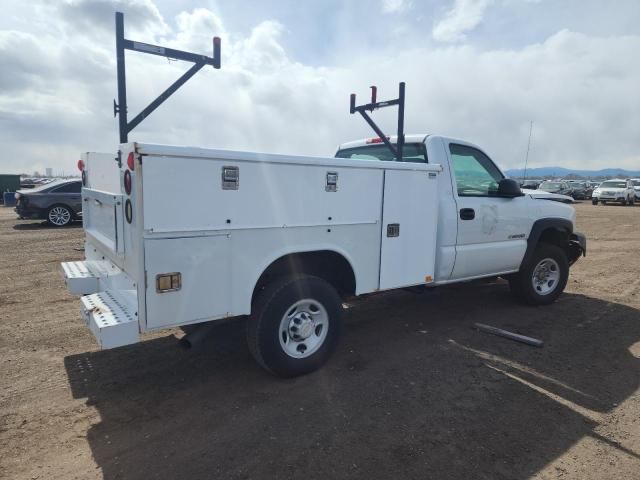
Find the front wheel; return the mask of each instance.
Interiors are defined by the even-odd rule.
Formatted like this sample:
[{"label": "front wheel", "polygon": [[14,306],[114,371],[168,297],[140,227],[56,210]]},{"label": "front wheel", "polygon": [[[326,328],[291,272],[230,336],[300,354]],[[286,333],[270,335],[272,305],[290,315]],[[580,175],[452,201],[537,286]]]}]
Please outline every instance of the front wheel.
[{"label": "front wheel", "polygon": [[560,248],[554,245],[541,243],[536,249],[532,257],[526,264],[522,265],[520,271],[509,279],[510,288],[520,302],[529,305],[545,305],[554,302],[564,290],[568,279],[569,265],[566,253]]},{"label": "front wheel", "polygon": [[67,207],[63,205],[55,205],[49,208],[47,216],[47,220],[49,224],[56,227],[60,227],[68,225],[72,222],[73,218],[73,214],[71,210]]},{"label": "front wheel", "polygon": [[254,303],[247,327],[247,338],[250,351],[258,363],[273,374],[282,377],[293,377],[309,373],[324,365],[335,349],[340,335],[342,302],[336,290],[325,280],[311,275],[295,275],[278,279],[259,294]]},{"label": "front wheel", "polygon": [[596,205],[598,204],[598,200],[596,199],[592,199],[592,205]]}]

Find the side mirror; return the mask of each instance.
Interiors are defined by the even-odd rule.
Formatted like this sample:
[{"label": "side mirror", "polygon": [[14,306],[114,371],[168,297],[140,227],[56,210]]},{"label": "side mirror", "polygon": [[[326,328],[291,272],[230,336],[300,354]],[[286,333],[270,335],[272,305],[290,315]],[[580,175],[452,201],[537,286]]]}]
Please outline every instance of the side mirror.
[{"label": "side mirror", "polygon": [[518,182],[512,179],[506,178],[501,180],[498,184],[498,196],[502,197],[511,198],[522,196],[524,195],[522,192]]}]

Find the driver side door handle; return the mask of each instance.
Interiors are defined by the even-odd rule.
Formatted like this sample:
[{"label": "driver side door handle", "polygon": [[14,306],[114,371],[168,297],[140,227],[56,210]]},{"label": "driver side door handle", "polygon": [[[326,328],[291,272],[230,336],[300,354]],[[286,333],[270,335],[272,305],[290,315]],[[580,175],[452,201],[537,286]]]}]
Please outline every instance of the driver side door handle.
[{"label": "driver side door handle", "polygon": [[462,208],[459,213],[460,215],[460,219],[463,220],[473,220],[475,217],[475,213],[474,209],[470,208]]}]

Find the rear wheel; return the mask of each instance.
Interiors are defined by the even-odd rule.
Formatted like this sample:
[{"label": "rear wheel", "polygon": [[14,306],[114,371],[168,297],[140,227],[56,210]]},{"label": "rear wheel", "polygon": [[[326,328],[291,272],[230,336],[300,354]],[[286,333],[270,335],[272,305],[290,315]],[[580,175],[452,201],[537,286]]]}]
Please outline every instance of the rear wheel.
[{"label": "rear wheel", "polygon": [[62,205],[55,205],[50,207],[48,211],[47,218],[48,223],[56,227],[60,227],[68,225],[72,222],[73,218],[73,214],[70,208],[66,206]]},{"label": "rear wheel", "polygon": [[342,302],[336,290],[327,282],[321,278],[309,275],[295,275],[278,279],[259,294],[254,303],[247,327],[247,338],[250,351],[259,364],[275,375],[283,377],[293,377],[312,372],[324,364],[334,351],[340,335]]},{"label": "rear wheel", "polygon": [[550,244],[540,243],[536,249],[532,257],[526,264],[521,266],[520,271],[509,279],[510,288],[518,300],[522,303],[530,305],[545,305],[554,302],[564,290],[568,279],[569,265],[566,254],[561,248]]}]

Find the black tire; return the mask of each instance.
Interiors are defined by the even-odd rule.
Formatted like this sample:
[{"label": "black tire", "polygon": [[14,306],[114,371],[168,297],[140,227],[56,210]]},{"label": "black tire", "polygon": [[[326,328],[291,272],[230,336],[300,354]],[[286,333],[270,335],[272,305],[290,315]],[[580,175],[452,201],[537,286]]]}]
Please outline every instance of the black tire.
[{"label": "black tire", "polygon": [[50,206],[47,212],[47,221],[51,226],[58,227],[62,227],[67,226],[72,223],[75,217],[72,209],[65,205],[59,204]]},{"label": "black tire", "polygon": [[621,201],[621,205],[624,206],[628,205],[627,204],[627,200],[625,199],[624,199]]},{"label": "black tire", "polygon": [[598,205],[598,200],[594,199],[592,201],[592,205]]},{"label": "black tire", "polygon": [[[341,329],[342,301],[335,289],[327,282],[321,278],[309,275],[293,275],[277,279],[263,290],[254,301],[251,314],[247,323],[247,339],[250,352],[259,364],[269,372],[280,377],[295,377],[315,371],[327,361],[337,346]],[[299,300],[310,299],[323,307],[328,317],[328,324],[324,338],[314,352],[303,358],[294,358],[287,353],[281,342],[281,323],[288,312]],[[294,342],[289,337],[288,341]]]},{"label": "black tire", "polygon": [[[520,271],[509,278],[510,289],[518,301],[524,304],[533,306],[542,305],[546,305],[554,302],[563,292],[568,279],[569,269],[569,265],[566,253],[560,248],[554,245],[544,243],[540,243],[529,261],[521,266]],[[537,266],[542,262],[549,259],[553,260],[557,266],[559,277],[552,287],[552,290],[545,294],[535,288],[533,278],[534,272]]]}]

